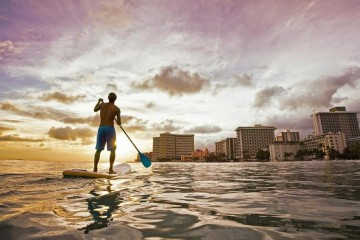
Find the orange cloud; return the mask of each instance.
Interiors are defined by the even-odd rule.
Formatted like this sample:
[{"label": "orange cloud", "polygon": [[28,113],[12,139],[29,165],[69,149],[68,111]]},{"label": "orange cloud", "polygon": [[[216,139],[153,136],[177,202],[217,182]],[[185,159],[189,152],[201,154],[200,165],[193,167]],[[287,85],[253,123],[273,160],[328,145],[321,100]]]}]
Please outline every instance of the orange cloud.
[{"label": "orange cloud", "polygon": [[85,95],[72,96],[64,94],[60,92],[55,92],[51,93],[44,94],[40,97],[38,98],[44,101],[49,101],[53,100],[57,101],[61,103],[67,104],[72,103],[78,100],[85,98]]},{"label": "orange cloud", "polygon": [[45,140],[41,139],[25,138],[21,137],[17,134],[12,134],[14,135],[10,135],[0,136],[0,141],[4,141],[19,142],[42,142]]},{"label": "orange cloud", "polygon": [[15,130],[17,128],[7,127],[0,126],[0,134],[1,136],[3,132]]},{"label": "orange cloud", "polygon": [[48,132],[49,137],[60,140],[75,141],[80,138],[82,142],[84,144],[91,144],[92,142],[92,137],[93,139],[96,133],[92,129],[88,128],[74,128],[74,129],[68,126],[66,127],[58,127],[60,128],[54,127],[50,128]]},{"label": "orange cloud", "polygon": [[167,92],[171,96],[178,95],[180,96],[184,94],[193,94],[199,92],[205,88],[209,86],[209,81],[201,76],[197,73],[193,73],[183,70],[176,66],[170,65],[172,66],[163,67],[160,72],[160,73],[155,75],[151,80],[147,80],[141,83],[132,83],[133,87],[144,90],[152,88],[156,88],[162,91]]},{"label": "orange cloud", "polygon": [[12,112],[16,113],[20,113],[22,111],[19,108],[12,104],[8,102],[2,102],[4,103],[0,103],[0,109],[3,110]]}]

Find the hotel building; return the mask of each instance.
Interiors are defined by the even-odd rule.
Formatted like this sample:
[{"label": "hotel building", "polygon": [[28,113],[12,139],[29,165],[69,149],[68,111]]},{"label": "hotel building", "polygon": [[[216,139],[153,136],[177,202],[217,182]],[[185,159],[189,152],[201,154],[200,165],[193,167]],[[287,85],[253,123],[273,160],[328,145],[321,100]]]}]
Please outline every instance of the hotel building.
[{"label": "hotel building", "polygon": [[346,139],[346,137],[344,133],[329,133],[327,134],[315,135],[309,136],[309,137],[302,140],[303,145],[302,149],[306,150],[310,150],[310,151],[315,149],[324,151],[324,153],[327,153],[327,150],[332,149],[336,150],[340,153],[342,154],[347,146]]},{"label": "hotel building", "polygon": [[247,158],[254,159],[256,158],[256,155],[259,149],[269,148],[268,147],[270,143],[274,142],[275,138],[274,131],[276,128],[272,126],[262,126],[261,124],[257,124],[253,127],[239,127],[235,130],[237,134],[237,149],[236,158],[243,159]]},{"label": "hotel building", "polygon": [[179,134],[163,133],[158,137],[153,137],[153,159],[156,160],[160,158],[162,159],[179,160],[181,159],[181,156],[190,156],[194,150],[194,134]]},{"label": "hotel building", "polygon": [[225,153],[225,140],[221,140],[223,141],[215,142],[215,154],[218,155],[222,153]]},{"label": "hotel building", "polygon": [[281,132],[276,136],[275,140],[278,141],[287,142],[300,141],[300,137],[299,132],[292,132],[288,129],[283,132]]},{"label": "hotel building", "polygon": [[272,143],[269,145],[270,159],[272,161],[277,161],[292,160],[298,151],[301,149],[300,136],[299,132],[292,132],[288,129],[283,132],[281,132],[277,135],[275,139],[276,141]]},{"label": "hotel building", "polygon": [[236,158],[237,144],[237,138],[227,138],[227,139],[217,142],[215,142],[215,154],[218,155],[222,153],[224,153],[226,157],[226,159],[234,159]]},{"label": "hotel building", "polygon": [[358,112],[348,112],[345,107],[336,107],[329,109],[329,112],[315,112],[311,115],[313,119],[314,125],[314,131],[315,135],[318,135],[332,133],[337,133],[341,132],[345,134],[346,140],[351,139],[355,139],[360,137],[360,132],[359,125],[357,117]]},{"label": "hotel building", "polygon": [[225,141],[225,154],[228,160],[229,159],[234,159],[236,158],[237,146],[237,138],[227,138]]},{"label": "hotel building", "polygon": [[270,161],[277,161],[292,160],[296,154],[301,148],[301,143],[298,141],[275,141],[269,145],[270,159]]}]

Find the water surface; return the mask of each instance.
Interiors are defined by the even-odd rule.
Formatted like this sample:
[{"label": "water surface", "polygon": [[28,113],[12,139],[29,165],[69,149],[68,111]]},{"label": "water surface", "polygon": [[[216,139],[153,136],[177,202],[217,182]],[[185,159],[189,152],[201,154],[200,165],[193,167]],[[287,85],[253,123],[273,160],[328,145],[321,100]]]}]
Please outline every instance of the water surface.
[{"label": "water surface", "polygon": [[[91,164],[24,161],[0,161],[2,165],[0,172],[0,233],[1,239],[360,239],[360,161],[327,161],[268,163],[155,163],[151,170],[144,169],[140,164],[132,164],[132,173],[110,180],[102,179],[62,178],[61,171],[67,168],[91,168]],[[106,167],[107,162],[101,166]]]}]

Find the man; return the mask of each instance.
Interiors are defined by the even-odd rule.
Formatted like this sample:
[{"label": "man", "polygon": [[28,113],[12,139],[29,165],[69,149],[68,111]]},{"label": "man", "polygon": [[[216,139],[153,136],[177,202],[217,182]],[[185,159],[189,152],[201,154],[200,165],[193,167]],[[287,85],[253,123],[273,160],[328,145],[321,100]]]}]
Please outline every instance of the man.
[{"label": "man", "polygon": [[115,93],[111,92],[108,96],[109,102],[104,104],[103,99],[100,98],[94,108],[94,112],[98,112],[100,109],[100,124],[98,130],[96,148],[96,152],[94,158],[94,166],[93,171],[97,173],[97,166],[100,158],[100,154],[103,149],[104,151],[105,143],[106,143],[108,152],[111,150],[109,162],[110,160],[109,174],[117,174],[113,169],[114,159],[115,161],[116,139],[116,134],[114,126],[114,120],[121,126],[120,109],[114,104],[117,97]]}]

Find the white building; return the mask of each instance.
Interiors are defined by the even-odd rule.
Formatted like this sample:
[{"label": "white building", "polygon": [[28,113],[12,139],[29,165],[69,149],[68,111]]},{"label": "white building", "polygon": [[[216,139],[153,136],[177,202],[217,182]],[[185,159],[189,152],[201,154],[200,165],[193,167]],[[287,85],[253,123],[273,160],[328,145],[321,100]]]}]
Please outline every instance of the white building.
[{"label": "white building", "polygon": [[296,154],[301,148],[301,143],[298,141],[278,141],[271,143],[269,146],[270,157],[270,161],[280,161],[293,160]]},{"label": "white building", "polygon": [[222,153],[225,154],[227,160],[228,159],[234,159],[236,158],[237,142],[237,138],[227,138],[227,139],[217,142],[215,142],[215,154],[218,155]]},{"label": "white building", "polygon": [[221,140],[223,141],[215,142],[215,154],[218,155],[222,153],[226,154],[225,153],[225,152],[226,144],[225,146],[226,141],[225,140]]},{"label": "white building", "polygon": [[282,141],[287,142],[296,141],[300,141],[300,136],[299,132],[293,132],[288,129],[284,131],[279,133],[276,137],[276,141]]},{"label": "white building", "polygon": [[348,112],[345,107],[334,107],[329,110],[329,112],[314,112],[311,116],[313,117],[314,127],[314,131],[315,135],[318,135],[330,133],[336,133],[341,132],[345,133],[346,139],[360,137],[360,131],[357,116],[358,112]]},{"label": "white building", "polygon": [[277,128],[271,126],[263,126],[260,124],[255,124],[255,127],[239,127],[235,130],[237,134],[237,151],[236,158],[243,159],[255,159],[257,151],[260,149],[268,148],[270,143],[274,142],[275,138],[274,130]]},{"label": "white building", "polygon": [[327,133],[329,134],[315,135],[310,136],[307,138],[302,140],[303,145],[302,148],[306,150],[313,150],[315,149],[324,151],[326,154],[328,149],[333,149],[337,151],[342,154],[347,146],[345,134],[343,133]]}]

